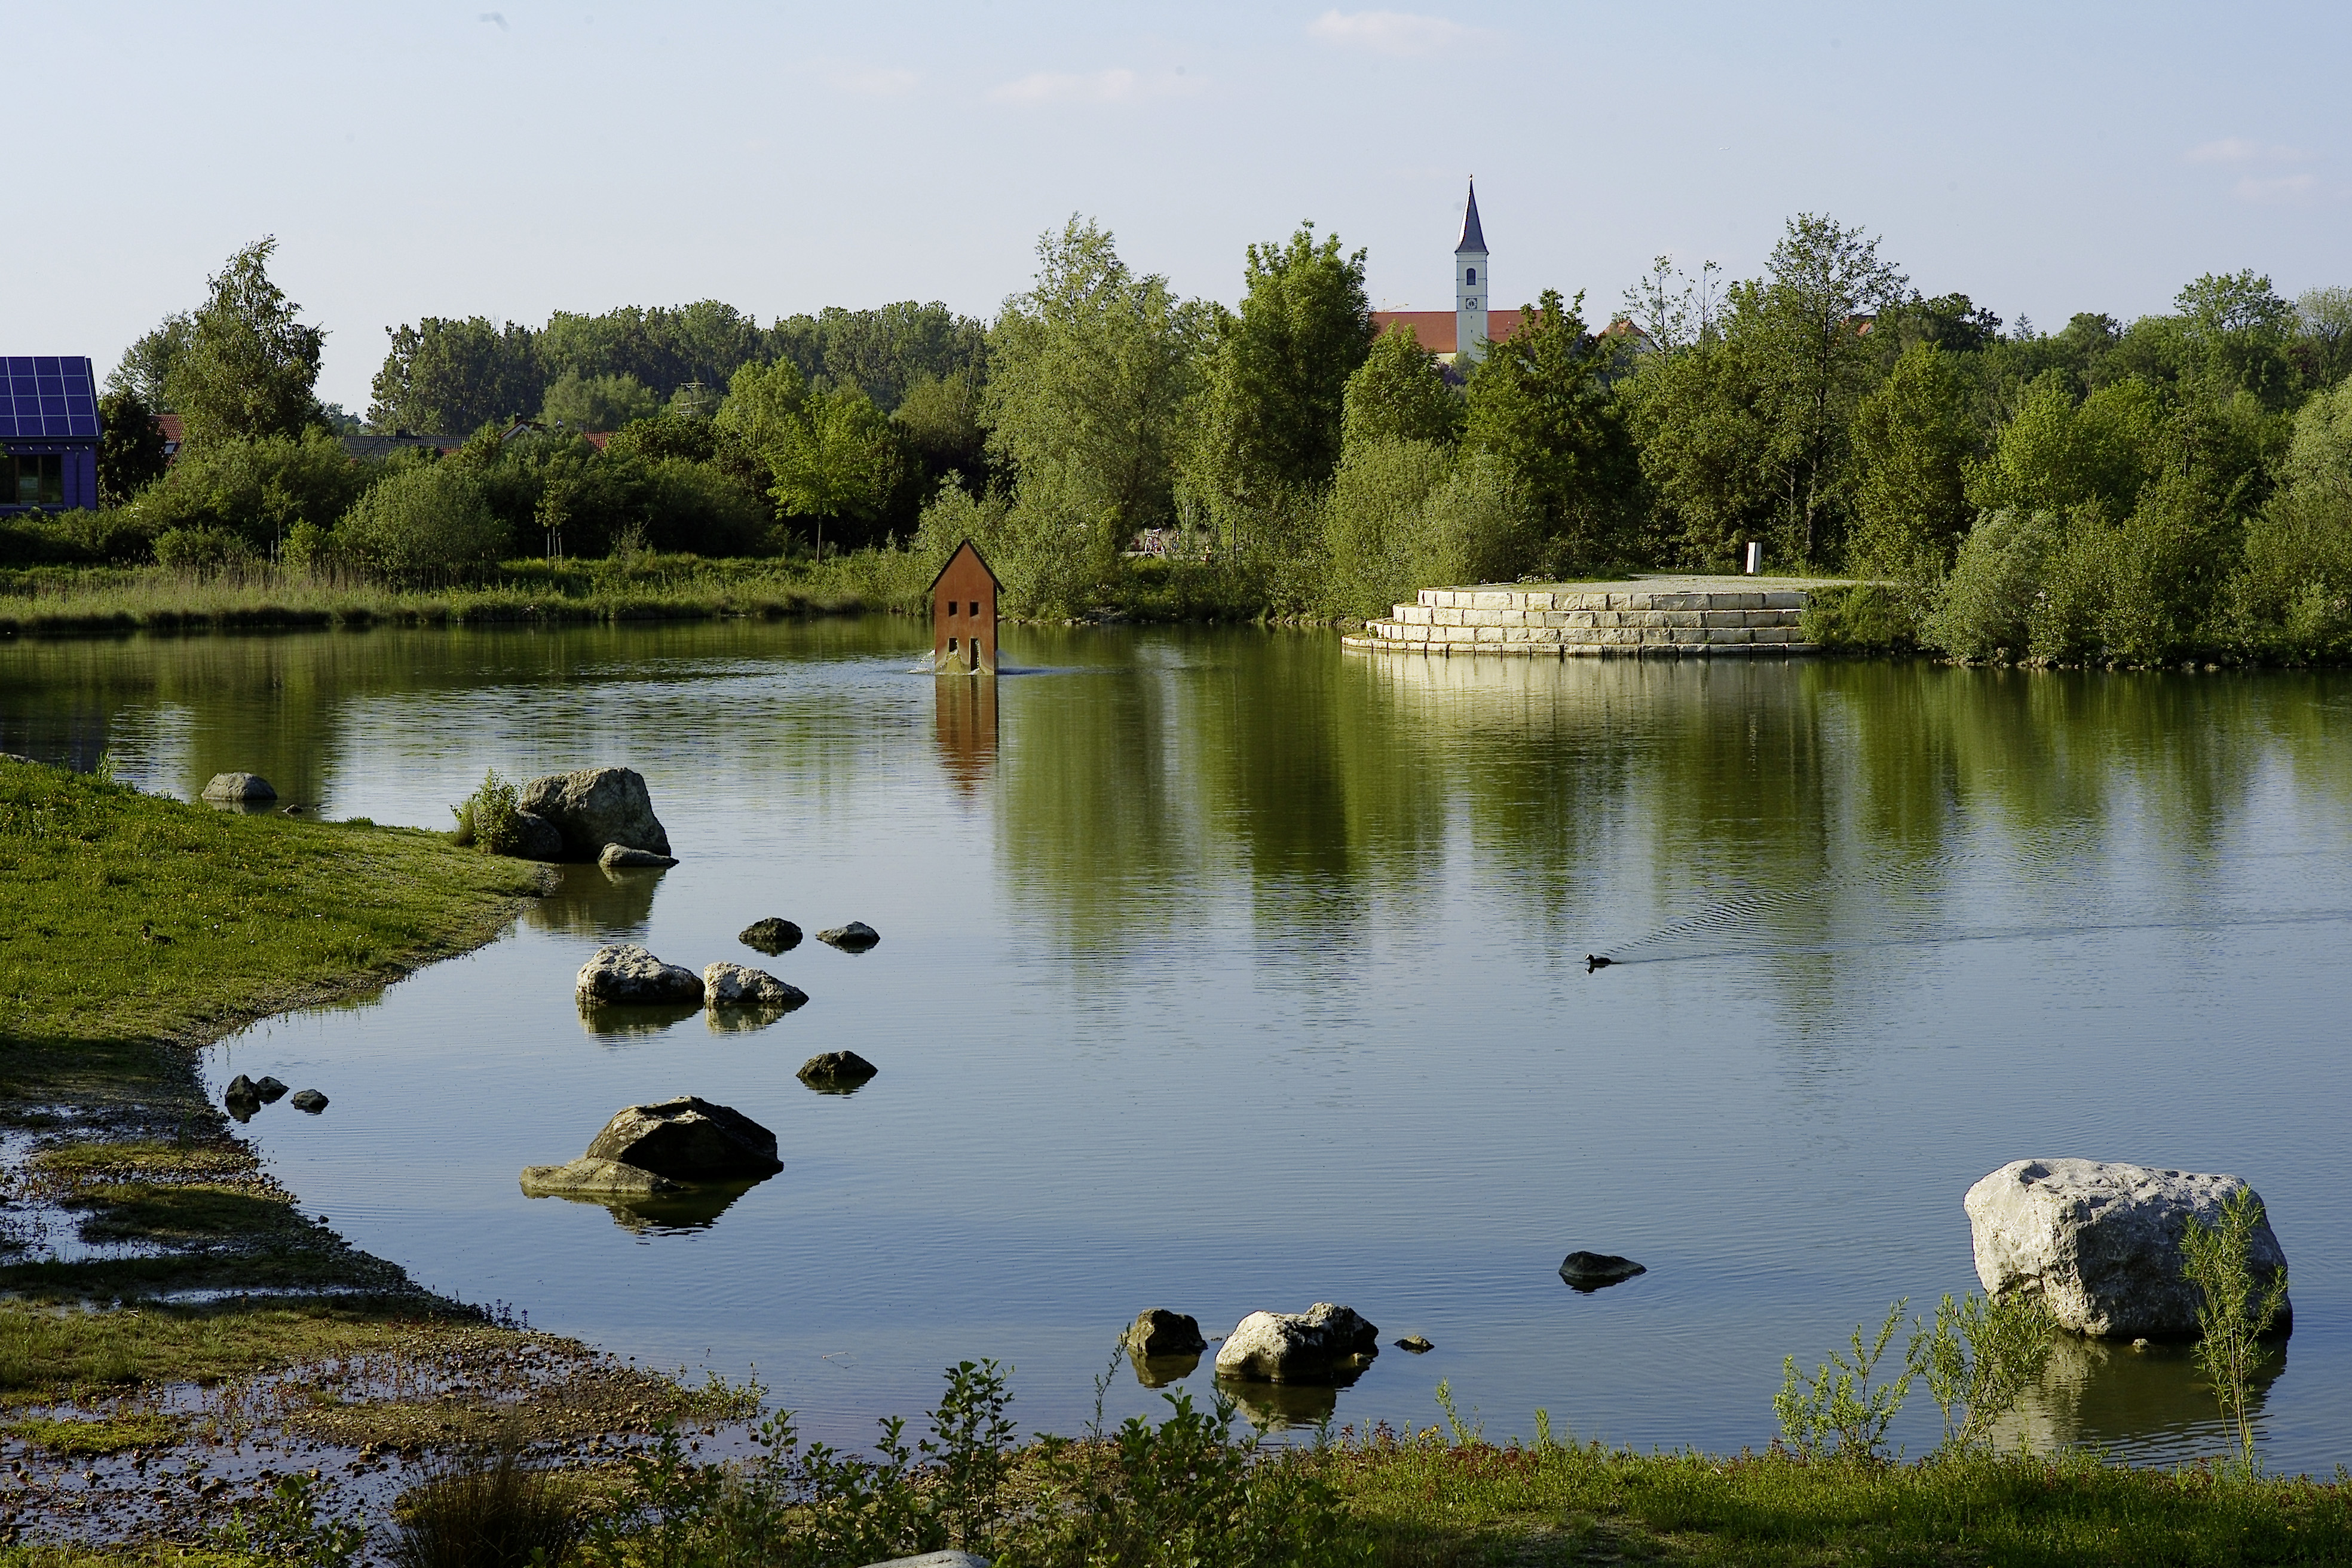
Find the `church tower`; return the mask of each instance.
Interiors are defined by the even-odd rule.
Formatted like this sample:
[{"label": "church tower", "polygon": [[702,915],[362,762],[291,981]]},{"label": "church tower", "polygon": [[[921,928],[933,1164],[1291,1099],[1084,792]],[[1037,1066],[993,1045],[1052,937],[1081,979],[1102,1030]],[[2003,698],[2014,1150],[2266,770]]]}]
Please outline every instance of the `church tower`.
[{"label": "church tower", "polygon": [[1455,363],[1465,366],[1484,357],[1490,295],[1486,250],[1476,206],[1474,178],[1471,182],[1460,240],[1455,252],[1456,294]]}]

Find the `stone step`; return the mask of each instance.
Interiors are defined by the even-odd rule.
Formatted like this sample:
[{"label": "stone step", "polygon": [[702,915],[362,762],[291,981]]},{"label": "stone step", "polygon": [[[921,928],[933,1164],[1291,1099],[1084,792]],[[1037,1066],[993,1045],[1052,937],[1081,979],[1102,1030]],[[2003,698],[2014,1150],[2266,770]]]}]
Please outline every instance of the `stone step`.
[{"label": "stone step", "polygon": [[1347,648],[1397,654],[1415,654],[1434,658],[1462,657],[1620,658],[1658,658],[1798,656],[1818,652],[1818,645],[1799,642],[1728,644],[1677,643],[1644,643],[1624,644],[1506,642],[1423,642],[1386,639],[1365,636],[1348,636],[1342,639]]},{"label": "stone step", "polygon": [[1465,647],[1526,644],[1546,647],[1633,647],[1647,645],[1735,646],[1797,644],[1802,640],[1801,627],[1794,624],[1762,626],[1702,626],[1661,625],[1595,627],[1575,626],[1444,626],[1376,621],[1365,626],[1365,638],[1379,645],[1444,645]]},{"label": "stone step", "polygon": [[1417,605],[1433,609],[1545,611],[1568,610],[1708,611],[1713,610],[1802,610],[1808,595],[1801,589],[1755,589],[1726,590],[1677,587],[1649,588],[1621,584],[1586,590],[1570,587],[1528,589],[1485,586],[1422,589],[1417,594]]},{"label": "stone step", "polygon": [[1417,604],[1396,605],[1387,624],[1451,627],[1534,626],[1561,628],[1675,627],[1717,629],[1791,626],[1801,624],[1802,608],[1748,608],[1711,607],[1700,609],[1600,608],[1550,609],[1535,608],[1435,606]]}]

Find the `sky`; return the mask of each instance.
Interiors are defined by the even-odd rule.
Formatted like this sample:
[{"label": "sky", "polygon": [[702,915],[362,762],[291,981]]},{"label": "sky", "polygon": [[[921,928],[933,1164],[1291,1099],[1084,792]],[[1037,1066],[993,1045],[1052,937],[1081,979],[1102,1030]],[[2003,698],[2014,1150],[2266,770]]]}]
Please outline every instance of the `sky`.
[{"label": "sky", "polygon": [[390,326],[435,314],[541,323],[550,312],[721,299],[757,317],[934,299],[983,318],[1030,280],[1038,237],[1077,213],[1101,221],[1136,269],[1164,274],[1181,293],[1235,300],[1247,244],[1283,239],[1304,219],[1364,250],[1376,306],[1446,309],[1465,180],[1475,174],[1497,305],[1557,287],[1604,318],[1656,255],[1757,275],[1790,215],[1815,211],[1872,233],[1916,285],[2054,329],[2077,310],[2147,314],[2201,272],[2253,268],[2284,294],[2352,280],[2352,128],[2340,73],[2352,50],[2352,5],[2242,4],[1492,4],[1379,11],[1308,4],[104,4],[16,7],[5,28],[15,224],[0,268],[0,353],[89,354],[104,370],[165,313],[201,302],[208,278],[244,242],[276,235],[275,278],[329,334],[319,395],[362,413]]}]

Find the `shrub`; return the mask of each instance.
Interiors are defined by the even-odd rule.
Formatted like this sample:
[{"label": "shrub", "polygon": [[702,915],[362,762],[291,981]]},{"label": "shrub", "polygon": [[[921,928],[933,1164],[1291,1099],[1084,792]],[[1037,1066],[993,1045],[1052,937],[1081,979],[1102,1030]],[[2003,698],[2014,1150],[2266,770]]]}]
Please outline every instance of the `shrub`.
[{"label": "shrub", "polygon": [[1784,1442],[1792,1452],[1810,1461],[1830,1458],[1874,1463],[1883,1458],[1880,1447],[1917,1373],[1916,1340],[1898,1378],[1873,1386],[1872,1381],[1899,1323],[1906,1300],[1895,1302],[1874,1341],[1865,1343],[1863,1326],[1857,1326],[1851,1338],[1852,1356],[1835,1350],[1810,1378],[1801,1376],[1794,1355],[1784,1358],[1784,1384],[1773,1402]]},{"label": "shrub", "polygon": [[2257,1459],[2252,1419],[2252,1379],[2271,1353],[2262,1342],[2271,1332],[2286,1301],[2287,1269],[2278,1266],[2267,1279],[2258,1276],[2252,1260],[2252,1241],[2265,1225],[2264,1206],[2250,1188],[2242,1185],[2223,1199],[2218,1222],[2209,1226],[2191,1216],[2182,1237],[2185,1277],[2200,1290],[2198,1363],[2211,1382],[2223,1412],[2239,1438],[2242,1466],[2249,1478],[2257,1471]]},{"label": "shrub", "polygon": [[1966,661],[2021,656],[2029,647],[2029,629],[2042,595],[2043,575],[2063,538],[2058,523],[2049,513],[1996,510],[1981,514],[1962,543],[1941,595],[1921,626],[1921,640],[1929,647]]},{"label": "shrub", "polygon": [[444,461],[410,468],[384,479],[356,503],[335,531],[338,551],[364,569],[397,585],[433,584],[467,579],[499,559],[510,544],[509,530],[492,512],[479,482],[462,468]]},{"label": "shrub", "polygon": [[156,537],[152,549],[157,563],[163,566],[200,571],[215,571],[252,562],[257,554],[242,535],[226,528],[209,527],[170,528]]},{"label": "shrub", "polygon": [[1392,604],[1411,599],[1417,587],[1415,561],[1424,504],[1453,470],[1452,449],[1432,440],[1395,439],[1350,445],[1322,507],[1325,550],[1329,563],[1328,605],[1335,613],[1370,616],[1385,613]]},{"label": "shrub", "polygon": [[450,1462],[433,1471],[401,1499],[395,1510],[400,1531],[387,1555],[396,1568],[562,1568],[586,1534],[586,1521],[576,1500],[547,1469],[522,1465],[517,1449],[509,1444],[486,1462],[479,1457]]},{"label": "shrub", "polygon": [[298,438],[280,436],[249,439],[218,439],[184,446],[163,482],[144,491],[131,506],[142,524],[158,533],[175,528],[210,528],[235,531],[257,549],[265,549],[297,521],[326,524],[341,516],[382,470],[378,466],[353,463],[336,438],[314,427]]},{"label": "shrub", "polygon": [[1833,651],[1866,654],[1910,653],[1917,648],[1917,626],[1909,603],[1899,591],[1881,584],[1860,584],[1815,589],[1809,597],[1802,619],[1803,640]]},{"label": "shrub", "polygon": [[1941,1300],[1932,1327],[1924,1327],[1914,1341],[1911,1358],[1940,1411],[1945,1435],[1939,1452],[1949,1458],[1989,1443],[1994,1425],[2013,1408],[2027,1387],[2039,1379],[2049,1357],[2053,1323],[2046,1306],[2039,1298],[1989,1300],[1971,1293],[1957,1302],[1948,1293]]},{"label": "shrub", "polygon": [[493,770],[487,771],[483,784],[467,800],[451,807],[457,823],[452,837],[457,844],[473,846],[487,854],[505,854],[516,848],[520,842],[518,787]]}]

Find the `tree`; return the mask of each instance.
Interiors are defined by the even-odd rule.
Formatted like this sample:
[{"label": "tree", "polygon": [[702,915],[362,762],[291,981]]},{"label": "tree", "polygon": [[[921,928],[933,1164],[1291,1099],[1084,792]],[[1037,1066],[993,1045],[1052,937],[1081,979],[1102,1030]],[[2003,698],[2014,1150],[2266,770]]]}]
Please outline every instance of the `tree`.
[{"label": "tree", "polygon": [[172,411],[167,385],[173,368],[185,354],[194,337],[194,323],[192,312],[174,312],[132,343],[106,380],[106,391],[133,394],[152,412]]},{"label": "tree", "polygon": [[829,307],[815,317],[803,315],[778,321],[770,337],[775,350],[791,358],[808,380],[861,386],[882,409],[895,412],[915,387],[929,382],[966,381],[976,386],[985,375],[986,324],[957,315],[942,303],[921,304],[909,300],[858,310]]},{"label": "tree", "polygon": [[639,419],[649,418],[661,412],[662,404],[656,393],[629,374],[587,376],[567,370],[547,388],[541,416],[548,423],[583,431],[611,432]]},{"label": "tree", "polygon": [[1546,289],[1537,305],[1522,307],[1519,329],[1507,341],[1493,345],[1468,382],[1465,450],[1488,452],[1505,463],[1528,492],[1559,553],[1576,567],[1611,563],[1623,552],[1619,526],[1626,514],[1636,473],[1633,450],[1601,383],[1612,350],[1586,331],[1580,293],[1568,302],[1555,289]]},{"label": "tree", "polygon": [[1859,570],[1904,576],[1935,574],[1949,563],[1955,542],[1968,530],[1972,514],[1965,490],[1966,465],[1975,452],[1976,430],[1969,414],[1970,392],[1948,353],[1923,338],[1901,353],[1885,381],[1856,406],[1853,434],[1855,529],[1848,555]]},{"label": "tree", "polygon": [[1299,492],[1327,483],[1339,458],[1346,391],[1349,378],[1364,362],[1376,335],[1364,283],[1364,252],[1343,256],[1336,235],[1318,242],[1311,223],[1302,225],[1286,246],[1251,244],[1246,250],[1244,299],[1237,312],[1219,316],[1193,465],[1202,489],[1209,496],[1246,505],[1281,492]]},{"label": "tree", "polygon": [[911,386],[890,417],[911,456],[919,463],[927,479],[935,481],[954,473],[976,495],[988,482],[987,432],[981,423],[981,394],[972,378],[960,375],[947,379],[925,379]]},{"label": "tree", "polygon": [[2296,299],[2296,339],[2294,350],[2301,379],[2306,385],[2319,389],[2332,388],[2352,373],[2352,288],[2325,287],[2309,289]]},{"label": "tree", "polygon": [[787,440],[808,396],[808,385],[792,359],[781,356],[767,364],[749,363],[735,370],[713,423],[754,452],[765,454]]},{"label": "tree", "polygon": [[2182,289],[2176,299],[2187,346],[2195,362],[2190,368],[2205,384],[2206,395],[2224,397],[2239,390],[2250,391],[2269,409],[2284,408],[2293,390],[2287,348],[2296,320],[2294,308],[2274,292],[2269,278],[2246,269],[2234,274],[2206,274]]},{"label": "tree", "polygon": [[268,263],[278,244],[267,237],[238,250],[210,283],[211,300],[194,314],[192,341],[169,373],[167,391],[171,405],[183,417],[184,437],[189,443],[296,435],[315,420],[315,386],[325,332],[299,320],[299,308],[268,276]]},{"label": "tree", "polygon": [[121,506],[163,476],[167,463],[164,437],[154,418],[152,410],[131,386],[110,384],[99,402],[100,437],[98,456],[98,474],[100,505],[107,507]]},{"label": "tree", "polygon": [[525,416],[541,406],[548,384],[531,330],[510,322],[494,326],[487,318],[476,316],[460,320],[425,317],[416,325],[385,329],[392,343],[383,364],[373,379],[369,418],[377,429],[429,432],[469,432],[488,422]]},{"label": "tree", "polygon": [[1411,440],[1449,443],[1458,438],[1465,414],[1462,398],[1447,382],[1433,353],[1422,348],[1413,329],[1409,325],[1377,338],[1364,362],[1347,381],[1342,424],[1343,449],[1382,441]]},{"label": "tree", "polygon": [[764,455],[774,476],[773,496],[788,515],[810,519],[814,526],[818,557],[822,558],[824,523],[833,520],[838,535],[845,525],[873,524],[889,510],[907,477],[906,458],[888,419],[858,385],[851,385],[810,395],[785,426],[782,439]]},{"label": "tree", "polygon": [[1801,563],[1817,563],[1834,549],[1853,412],[1874,378],[1872,351],[1864,335],[1871,318],[1899,301],[1906,278],[1877,257],[1877,241],[1820,215],[1799,214],[1769,257],[1769,279],[1735,285],[1733,334],[1748,341],[1763,398],[1769,457],[1776,467],[1786,542]]},{"label": "tree", "polygon": [[1769,529],[1776,481],[1769,452],[1770,432],[1759,411],[1763,396],[1746,345],[1719,337],[1695,342],[1680,352],[1646,356],[1622,395],[1626,419],[1639,449],[1642,472],[1659,515],[1654,524],[1660,556],[1703,569],[1725,570],[1732,567],[1738,544]]},{"label": "tree", "polygon": [[2089,501],[2101,502],[2109,517],[2127,515],[2136,506],[2139,489],[2160,468],[2165,437],[2165,414],[2161,395],[2146,382],[2132,378],[2106,385],[2078,405],[2062,371],[2046,372],[2028,387],[2013,419],[2000,430],[1989,460],[1969,470],[1968,499],[1979,509],[2062,514]]},{"label": "tree", "polygon": [[1060,232],[1041,237],[1034,288],[1010,300],[990,338],[994,367],[982,402],[992,456],[1014,470],[1020,509],[1049,514],[1088,536],[1088,567],[1107,573],[1129,537],[1171,515],[1176,459],[1186,445],[1188,409],[1199,382],[1209,327],[1202,307],[1178,300],[1160,275],[1136,276],[1118,256],[1113,237],[1095,223],[1074,216]]},{"label": "tree", "polygon": [[344,554],[390,582],[402,585],[460,580],[496,562],[510,543],[509,529],[494,515],[478,479],[462,465],[443,461],[406,468],[382,479],[356,502],[335,531],[336,546]]}]

